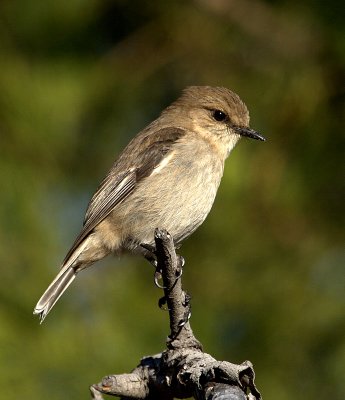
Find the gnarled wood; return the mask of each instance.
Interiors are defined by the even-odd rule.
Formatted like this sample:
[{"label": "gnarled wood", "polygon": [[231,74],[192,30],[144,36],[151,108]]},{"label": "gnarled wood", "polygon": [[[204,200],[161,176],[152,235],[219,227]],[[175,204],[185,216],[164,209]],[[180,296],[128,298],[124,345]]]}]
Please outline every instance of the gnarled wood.
[{"label": "gnarled wood", "polygon": [[99,383],[91,387],[92,398],[96,400],[102,400],[101,393],[120,397],[124,400],[129,399],[137,399],[154,400],[158,399],[171,400],[175,398],[183,398],[192,397],[196,399],[213,400],[260,400],[261,396],[255,386],[254,381],[255,376],[252,364],[248,360],[239,365],[224,361],[218,361],[208,354],[203,352],[201,344],[195,337],[189,324],[190,310],[190,298],[182,289],[181,276],[181,257],[177,256],[172,237],[164,230],[156,229],[155,233],[156,253],[158,268],[162,273],[164,288],[164,301],[169,309],[170,327],[170,333],[167,340],[167,349],[158,355],[143,358],[135,369],[130,374],[110,375],[106,377]]}]

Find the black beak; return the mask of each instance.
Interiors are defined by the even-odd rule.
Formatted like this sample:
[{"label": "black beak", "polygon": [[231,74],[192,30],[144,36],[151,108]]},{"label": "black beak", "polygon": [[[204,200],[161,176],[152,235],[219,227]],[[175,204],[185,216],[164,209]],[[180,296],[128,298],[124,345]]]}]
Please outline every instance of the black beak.
[{"label": "black beak", "polygon": [[231,127],[239,134],[246,137],[262,141],[263,141],[267,140],[260,134],[254,130],[250,128],[235,126]]}]

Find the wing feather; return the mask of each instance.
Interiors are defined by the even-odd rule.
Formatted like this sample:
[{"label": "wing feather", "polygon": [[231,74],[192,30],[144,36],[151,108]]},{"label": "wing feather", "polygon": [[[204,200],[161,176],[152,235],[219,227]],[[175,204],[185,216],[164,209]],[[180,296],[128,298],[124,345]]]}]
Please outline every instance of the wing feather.
[{"label": "wing feather", "polygon": [[[173,144],[185,134],[184,130],[180,128],[164,128],[148,135],[145,130],[129,143],[111,169],[93,196],[90,202],[85,216],[83,228],[65,258],[62,265],[66,263],[76,249],[101,221],[105,219],[110,213],[132,193],[138,183],[150,175],[153,171],[171,150]],[[136,143],[133,141],[139,141],[142,143]]]}]

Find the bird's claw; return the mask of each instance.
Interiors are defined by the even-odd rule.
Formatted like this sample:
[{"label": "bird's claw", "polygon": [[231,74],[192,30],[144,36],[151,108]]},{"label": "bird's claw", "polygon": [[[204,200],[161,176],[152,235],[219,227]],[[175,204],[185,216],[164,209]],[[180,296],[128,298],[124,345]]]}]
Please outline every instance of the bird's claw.
[{"label": "bird's claw", "polygon": [[166,287],[164,285],[160,284],[160,282],[158,281],[162,280],[162,271],[157,268],[154,275],[154,282],[157,287],[161,289],[165,289]]},{"label": "bird's claw", "polygon": [[[142,252],[145,258],[145,259],[149,261],[151,265],[153,265],[155,269],[154,278],[154,282],[157,287],[161,289],[165,289],[166,287],[162,285],[159,281],[163,280],[162,279],[162,275],[161,270],[158,270],[157,266],[158,266],[155,246],[149,244],[143,243],[141,243],[140,246],[143,250]],[[179,255],[177,255],[177,259],[178,265],[176,271],[176,279],[180,279],[182,275],[183,271],[183,268],[185,264],[185,261],[183,257]]]},{"label": "bird's claw", "polygon": [[177,255],[178,261],[178,266],[176,270],[176,279],[180,279],[183,273],[183,268],[185,264],[185,261],[183,257],[179,255]]}]

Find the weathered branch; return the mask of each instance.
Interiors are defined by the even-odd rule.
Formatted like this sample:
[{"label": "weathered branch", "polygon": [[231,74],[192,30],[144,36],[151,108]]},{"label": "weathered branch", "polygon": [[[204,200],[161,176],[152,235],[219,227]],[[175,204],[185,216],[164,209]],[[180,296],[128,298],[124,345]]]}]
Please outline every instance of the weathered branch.
[{"label": "weathered branch", "polygon": [[194,337],[192,330],[188,321],[190,316],[190,296],[182,290],[182,285],[180,277],[182,273],[182,258],[176,255],[172,237],[165,231],[157,229],[155,233],[156,251],[158,269],[162,271],[162,275],[164,287],[164,299],[169,310],[170,326],[170,334],[168,338],[167,345],[168,349],[189,348],[193,348],[202,349],[200,342]]},{"label": "weathered branch", "polygon": [[167,231],[157,229],[155,233],[156,253],[158,268],[162,273],[164,288],[164,300],[160,299],[160,304],[166,303],[169,311],[170,325],[170,334],[167,340],[167,349],[160,354],[143,358],[140,363],[130,374],[112,375],[103,378],[102,382],[91,387],[92,398],[96,400],[102,400],[102,393],[120,397],[124,400],[131,399],[143,399],[148,400],[182,398],[193,397],[199,400],[223,400],[227,399],[236,400],[262,399],[254,384],[254,371],[251,363],[247,361],[239,365],[223,361],[218,361],[208,354],[203,352],[200,342],[194,336],[188,320],[190,316],[190,298],[182,289],[181,278],[182,258],[176,255],[175,249],[172,238]]}]

